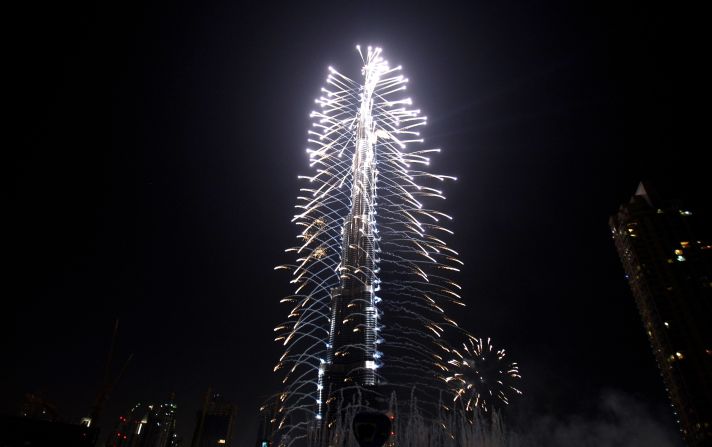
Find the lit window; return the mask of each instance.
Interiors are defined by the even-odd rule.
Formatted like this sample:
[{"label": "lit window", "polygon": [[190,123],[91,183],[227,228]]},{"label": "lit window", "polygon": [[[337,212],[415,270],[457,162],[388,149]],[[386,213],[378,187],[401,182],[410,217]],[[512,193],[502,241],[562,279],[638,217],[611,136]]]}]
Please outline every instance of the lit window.
[{"label": "lit window", "polygon": [[684,216],[689,216],[693,214],[689,211],[683,210],[679,210],[680,214]]},{"label": "lit window", "polygon": [[680,244],[682,248],[687,248],[689,246],[689,242],[687,241],[681,241]]},{"label": "lit window", "polygon": [[368,369],[376,369],[376,366],[375,361],[371,360],[367,360],[365,363],[365,367]]},{"label": "lit window", "polygon": [[665,327],[669,328],[669,323],[668,322],[664,322]]},{"label": "lit window", "polygon": [[682,255],[683,253],[684,252],[680,249],[675,249],[674,252],[675,255]]},{"label": "lit window", "polygon": [[224,439],[220,439],[216,442],[219,444],[226,444],[226,440]]},{"label": "lit window", "polygon": [[677,260],[678,262],[682,262],[686,261],[686,258],[683,256],[679,255],[678,257],[677,255]]},{"label": "lit window", "polygon": [[675,354],[677,358],[677,359],[681,360],[684,359],[684,355],[680,352],[676,352],[676,354]]}]

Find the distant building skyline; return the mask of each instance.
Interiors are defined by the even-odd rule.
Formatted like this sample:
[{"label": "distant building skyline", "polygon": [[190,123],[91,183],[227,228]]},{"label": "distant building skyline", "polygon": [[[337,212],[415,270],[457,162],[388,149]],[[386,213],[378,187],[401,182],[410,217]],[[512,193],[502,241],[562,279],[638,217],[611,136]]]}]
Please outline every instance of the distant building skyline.
[{"label": "distant building skyline", "polygon": [[692,210],[681,208],[680,204],[655,196],[649,185],[641,183],[628,203],[621,204],[618,212],[609,219],[614,241],[647,334],[683,437],[690,446],[710,445],[712,441],[712,331],[710,327],[712,299],[712,224],[709,217]]},{"label": "distant building skyline", "polygon": [[176,447],[180,444],[176,431],[176,415],[177,407],[174,402],[176,397],[172,394],[169,401],[159,405],[139,403],[124,415],[119,416],[115,429],[109,435],[105,445],[111,447]]},{"label": "distant building skyline", "polygon": [[50,445],[80,447],[95,447],[99,433],[97,428],[84,423],[73,423],[62,417],[56,406],[45,398],[41,393],[26,393],[19,411],[16,415],[0,415],[0,446],[41,446]]}]

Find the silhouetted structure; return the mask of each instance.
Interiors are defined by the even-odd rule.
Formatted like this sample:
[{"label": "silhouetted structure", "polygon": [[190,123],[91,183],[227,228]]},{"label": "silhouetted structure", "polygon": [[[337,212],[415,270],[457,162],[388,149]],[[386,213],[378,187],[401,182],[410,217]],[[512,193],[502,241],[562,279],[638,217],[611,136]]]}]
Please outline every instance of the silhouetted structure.
[{"label": "silhouetted structure", "polygon": [[649,187],[641,183],[634,195],[609,221],[615,243],[655,356],[684,439],[691,446],[712,445],[712,283],[712,222],[705,216],[651,196]]},{"label": "silhouetted structure", "polygon": [[177,407],[174,402],[174,395],[171,395],[170,402],[158,405],[146,405],[139,403],[126,414],[119,416],[115,429],[109,436],[105,446],[113,447],[178,447],[179,441],[176,432],[175,420]]},{"label": "silhouetted structure", "polygon": [[30,417],[2,416],[0,420],[0,446],[9,447],[50,446],[77,447],[94,447],[96,443],[97,433],[96,429],[83,425],[29,418]]},{"label": "silhouetted structure", "polygon": [[98,434],[96,427],[90,427],[86,425],[63,422],[56,407],[37,393],[29,393],[25,395],[19,416],[0,416],[0,446],[4,447],[47,446],[91,447],[95,445]]},{"label": "silhouetted structure", "polygon": [[259,419],[256,447],[268,447],[272,446],[274,441],[273,437],[276,431],[279,419],[279,412],[280,400],[276,397],[272,397],[260,408]]},{"label": "silhouetted structure", "polygon": [[118,383],[132,359],[133,355],[131,353],[118,373],[114,377],[112,374],[112,365],[118,332],[119,322],[118,318],[115,322],[113,333],[105,367],[104,377],[100,388],[98,392],[94,403],[88,416],[82,419],[82,424],[88,427],[92,425],[96,427],[100,425],[102,412],[105,405],[109,399],[111,393]]},{"label": "silhouetted structure", "polygon": [[211,389],[208,389],[202,410],[197,412],[196,425],[192,440],[191,447],[228,446],[232,445],[233,430],[236,414],[236,406],[226,401],[220,394],[212,393]]}]

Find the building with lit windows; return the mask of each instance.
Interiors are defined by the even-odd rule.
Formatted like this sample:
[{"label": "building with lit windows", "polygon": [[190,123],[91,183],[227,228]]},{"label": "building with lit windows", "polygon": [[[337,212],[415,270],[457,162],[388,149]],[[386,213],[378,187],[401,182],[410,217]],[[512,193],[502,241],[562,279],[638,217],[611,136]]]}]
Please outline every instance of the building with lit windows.
[{"label": "building with lit windows", "polygon": [[712,446],[712,221],[699,210],[689,210],[671,202],[666,202],[651,194],[649,186],[641,183],[630,201],[620,206],[618,213],[609,219],[614,241],[656,359],[682,435],[689,446]]},{"label": "building with lit windows", "polygon": [[177,406],[174,402],[174,396],[171,396],[170,402],[157,405],[140,403],[135,406],[124,415],[119,416],[115,429],[109,435],[106,445],[112,447],[178,447],[179,441],[176,431],[176,423],[175,419]]}]

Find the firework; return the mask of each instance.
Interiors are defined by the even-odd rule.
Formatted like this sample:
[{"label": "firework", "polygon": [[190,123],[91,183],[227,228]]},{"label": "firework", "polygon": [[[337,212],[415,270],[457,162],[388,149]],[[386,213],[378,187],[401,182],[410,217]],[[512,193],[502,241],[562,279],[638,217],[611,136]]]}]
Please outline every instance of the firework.
[{"label": "firework", "polygon": [[450,373],[444,380],[451,385],[455,395],[454,400],[462,402],[466,411],[479,411],[487,413],[501,405],[508,405],[512,395],[522,395],[521,391],[514,384],[521,378],[517,364],[508,360],[504,349],[496,350],[493,346],[490,338],[485,339],[468,336],[460,349],[452,349],[453,358],[448,361]]},{"label": "firework", "polygon": [[[441,150],[426,146],[420,132],[427,120],[405,95],[408,79],[384,59],[380,48],[357,49],[363,63],[360,78],[352,79],[331,67],[311,120],[306,151],[311,172],[303,176],[293,221],[299,228],[296,245],[286,250],[297,258],[293,263],[276,267],[289,270],[295,293],[281,300],[291,306],[287,321],[275,327],[276,339],[286,347],[274,371],[284,371],[285,390],[279,395],[281,426],[291,430],[308,425],[308,419],[321,419],[325,403],[336,389],[388,386],[441,388],[438,372],[448,368],[442,355],[447,343],[442,338],[445,331],[458,325],[445,312],[450,305],[464,305],[459,294],[460,287],[447,276],[459,270],[458,254],[444,242],[452,233],[446,226],[451,217],[430,207],[434,201],[445,199],[440,184],[455,177],[428,172],[430,157]],[[298,435],[290,431],[290,440]]]}]

